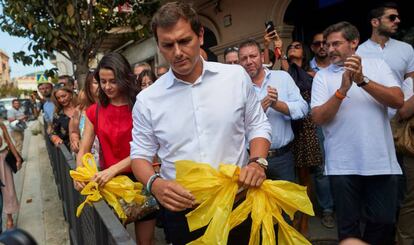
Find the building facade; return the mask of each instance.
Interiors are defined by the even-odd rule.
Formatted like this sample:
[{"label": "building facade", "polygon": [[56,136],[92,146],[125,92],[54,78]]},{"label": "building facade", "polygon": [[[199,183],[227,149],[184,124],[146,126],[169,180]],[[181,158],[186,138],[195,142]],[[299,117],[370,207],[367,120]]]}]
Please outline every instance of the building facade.
[{"label": "building facade", "polygon": [[0,48],[0,86],[6,85],[11,83],[10,72],[9,60],[9,56],[3,51]]}]

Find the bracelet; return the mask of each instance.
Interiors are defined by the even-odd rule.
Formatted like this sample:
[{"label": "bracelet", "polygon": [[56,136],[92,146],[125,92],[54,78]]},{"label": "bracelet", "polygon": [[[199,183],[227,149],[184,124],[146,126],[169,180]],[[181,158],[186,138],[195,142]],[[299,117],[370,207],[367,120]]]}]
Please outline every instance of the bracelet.
[{"label": "bracelet", "polygon": [[335,93],[335,97],[341,100],[345,99],[347,97],[341,93],[340,92],[338,88]]},{"label": "bracelet", "polygon": [[152,194],[151,190],[152,186],[153,183],[156,179],[161,177],[159,173],[156,173],[150,177],[146,185],[146,189],[148,193]]}]

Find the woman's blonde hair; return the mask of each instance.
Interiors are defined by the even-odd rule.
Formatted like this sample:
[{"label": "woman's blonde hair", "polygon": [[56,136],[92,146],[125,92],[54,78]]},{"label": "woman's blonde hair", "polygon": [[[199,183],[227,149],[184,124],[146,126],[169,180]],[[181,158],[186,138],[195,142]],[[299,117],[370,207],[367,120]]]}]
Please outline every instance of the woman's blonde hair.
[{"label": "woman's blonde hair", "polygon": [[71,94],[72,98],[72,105],[75,106],[77,105],[77,99],[76,95],[72,89],[66,86],[62,86],[64,87],[55,88],[53,91],[52,96],[52,100],[55,106],[55,111],[56,113],[62,110],[63,108],[63,107],[58,101],[56,97],[56,93],[59,91],[64,91],[70,94]]}]

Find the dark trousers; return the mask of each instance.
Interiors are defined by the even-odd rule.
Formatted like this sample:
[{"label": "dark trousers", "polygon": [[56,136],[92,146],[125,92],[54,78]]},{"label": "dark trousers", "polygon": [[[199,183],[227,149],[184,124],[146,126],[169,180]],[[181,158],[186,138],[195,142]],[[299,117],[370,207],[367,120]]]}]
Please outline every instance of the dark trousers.
[{"label": "dark trousers", "polygon": [[[161,212],[163,217],[164,227],[166,235],[171,243],[174,245],[184,245],[200,237],[204,234],[207,227],[201,228],[192,232],[189,231],[185,215],[192,210],[188,210],[180,212],[173,212],[163,208]],[[251,220],[250,215],[245,221],[238,226],[231,230],[229,236],[227,244],[233,245],[241,245],[248,244],[250,238]]]},{"label": "dark trousers", "polygon": [[[336,208],[338,228],[338,239],[342,240],[349,237],[359,238],[370,244],[377,245],[385,245],[394,244],[394,227],[396,219],[398,179],[397,175],[384,175],[370,176],[348,175],[332,175],[330,178],[332,192]],[[364,232],[361,233],[361,220],[364,220],[366,223]]]}]

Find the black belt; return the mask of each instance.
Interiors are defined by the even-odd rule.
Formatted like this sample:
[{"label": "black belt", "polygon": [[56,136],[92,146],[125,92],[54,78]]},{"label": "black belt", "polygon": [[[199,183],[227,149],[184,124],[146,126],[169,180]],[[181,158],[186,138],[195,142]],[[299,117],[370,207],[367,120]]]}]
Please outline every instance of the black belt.
[{"label": "black belt", "polygon": [[286,145],[282,147],[275,149],[271,149],[268,151],[268,155],[267,157],[269,158],[277,156],[280,156],[290,151],[292,145],[291,142]]}]

